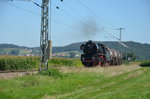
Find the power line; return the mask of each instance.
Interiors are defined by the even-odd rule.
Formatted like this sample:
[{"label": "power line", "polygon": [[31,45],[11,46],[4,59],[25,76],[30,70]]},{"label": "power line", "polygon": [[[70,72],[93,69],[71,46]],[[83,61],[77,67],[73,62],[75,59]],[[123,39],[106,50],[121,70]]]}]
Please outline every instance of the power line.
[{"label": "power line", "polygon": [[[66,6],[78,14],[75,14],[79,16],[78,17],[74,16],[67,12],[61,9],[57,6],[57,10],[58,9],[70,18],[74,18],[79,20],[86,24],[85,19],[81,16],[80,15],[78,12],[66,3],[64,3]],[[11,6],[18,8],[30,13],[40,16],[41,15],[36,13],[21,7],[16,5],[5,3],[7,2],[2,2],[4,3]],[[100,17],[98,15],[86,6],[79,0],[80,4],[83,4],[81,5],[91,13],[98,17]],[[121,30],[124,28],[119,28],[120,30],[120,39],[113,35],[107,31],[105,30],[110,36],[116,39],[121,41]],[[42,8],[42,6],[41,6],[37,3],[33,1],[34,4]],[[68,26],[72,28],[73,28],[73,26],[67,25]],[[87,24],[87,26],[91,27],[92,26]],[[51,21],[53,21],[57,23],[59,23],[53,20]],[[52,2],[51,3],[52,5]],[[79,17],[81,18],[78,18]]]},{"label": "power line", "polygon": [[[84,18],[81,16],[80,15],[76,10],[71,7],[71,6],[64,2],[64,4],[74,12],[77,14],[75,15],[77,15],[83,20],[80,20],[84,23],[86,23]],[[103,19],[100,17],[94,12],[86,6],[79,0],[80,4],[87,10],[89,10],[87,11],[91,13],[100,19]],[[111,34],[111,36],[114,36],[112,37],[119,39],[116,37]],[[111,24],[107,22],[108,24],[113,25]],[[106,22],[104,19],[102,20]],[[63,10],[63,12],[64,12],[64,11]],[[90,25],[90,27],[91,27],[91,26]],[[111,29],[112,29],[112,28],[111,27]],[[113,29],[114,29],[114,28],[113,27]],[[100,30],[100,29],[99,28],[99,30]]]},{"label": "power line", "polygon": [[[14,0],[1,0],[1,1],[14,1]],[[32,1],[32,0],[20,0],[20,1]],[[19,0],[18,0],[19,1]]]},{"label": "power line", "polygon": [[70,17],[78,20],[85,24],[87,27],[94,28],[92,25],[88,24],[83,20],[75,16],[74,16],[63,10],[58,7],[56,8],[59,9],[61,12]]},{"label": "power line", "polygon": [[64,2],[63,2],[65,6],[66,6],[74,12],[76,13],[76,16],[77,14],[80,18],[81,19],[86,22],[86,19],[79,14],[75,9],[71,7],[68,3]]},{"label": "power line", "polygon": [[[26,9],[16,5],[4,2],[5,1],[0,1],[1,2],[9,6],[14,7],[18,9],[22,10],[31,14],[33,14],[37,16],[42,16],[39,14]],[[62,23],[56,20],[52,19],[53,22],[58,23]],[[69,25],[68,24],[68,26],[69,26]]]},{"label": "power line", "polygon": [[[73,29],[75,29],[73,25],[61,22],[54,19],[51,20],[56,23],[61,24],[64,26],[69,27]],[[81,29],[77,29],[81,31],[83,30]]]},{"label": "power line", "polygon": [[[93,11],[88,7],[85,5],[83,5],[85,4],[80,1],[82,0],[78,0],[83,7],[91,13],[93,14],[100,19],[101,19],[107,23],[108,24],[112,26],[113,28],[113,25],[109,23],[105,20],[99,16]],[[107,33],[113,38],[117,39],[118,41],[119,39],[119,44],[123,45],[124,47],[128,47],[126,45],[121,42],[121,36],[122,30],[125,28],[119,28],[118,30],[120,31],[120,35],[118,39],[117,37],[113,35],[109,32],[106,30],[105,29],[106,33]]]},{"label": "power line", "polygon": [[93,14],[91,15],[95,15],[98,19],[102,20],[106,23],[113,27],[115,27],[110,23],[106,21],[106,20],[99,16],[92,10],[82,2],[80,1],[82,0],[78,0],[81,6],[87,10],[89,12]]},{"label": "power line", "polygon": [[[72,17],[74,18],[77,19],[83,22],[82,23],[85,23],[88,27],[91,27],[92,26],[86,23],[85,20],[83,18],[80,18],[80,19],[70,14],[61,9],[59,7],[56,8],[59,9],[62,12],[70,17]],[[113,35],[111,33],[108,32],[109,35],[111,35],[114,38],[118,40],[118,38]],[[75,10],[73,8],[70,9]],[[98,30],[101,30],[98,28]],[[81,17],[80,15],[79,17]],[[100,33],[100,31],[98,31]],[[79,14],[76,14],[79,15]],[[82,29],[81,30],[83,31]],[[101,29],[104,30],[104,29]],[[70,7],[69,7],[70,8]],[[76,13],[77,13],[77,12]],[[82,20],[81,19],[82,19]],[[104,27],[103,28],[104,28]]]},{"label": "power line", "polygon": [[[33,12],[24,8],[20,7],[20,6],[8,3],[7,3],[3,1],[0,1],[3,3],[9,6],[14,7],[18,9],[22,10],[31,14],[33,14],[37,16],[41,16],[41,15],[35,12]],[[53,22],[65,25],[65,26],[69,26],[69,27],[73,28],[73,26],[65,23],[60,22],[54,19],[52,19]],[[68,18],[70,18],[69,16]]]},{"label": "power line", "polygon": [[108,33],[112,38],[116,38],[115,39],[120,41],[117,41],[118,43],[127,48],[129,47],[122,42],[121,41],[120,39],[110,33],[109,31],[105,30],[107,34]]},{"label": "power line", "polygon": [[31,14],[38,15],[36,16],[41,16],[41,15],[37,13],[24,8],[17,5],[12,4],[4,2],[5,1],[0,1],[1,2],[9,6],[16,7],[14,8],[20,9]]},{"label": "power line", "polygon": [[72,11],[76,13],[77,16],[75,16],[67,12],[55,5],[54,4],[52,5],[56,6],[57,10],[58,9],[63,13],[67,15],[72,18],[73,16],[73,18],[78,20],[85,24],[87,27],[94,28],[92,25],[88,24],[84,17],[83,17],[73,8],[68,4],[63,2],[64,5],[68,7],[67,8],[71,9]]},{"label": "power line", "polygon": [[51,4],[55,7],[57,7],[55,8],[59,10],[63,13],[65,14],[63,15],[67,15],[69,17],[79,20],[83,22],[84,21],[79,18],[65,11],[56,5],[55,4]]},{"label": "power line", "polygon": [[34,4],[39,7],[42,8],[42,6],[38,4],[38,3],[33,1]]},{"label": "power line", "polygon": [[119,40],[119,38],[118,38],[108,31],[107,30],[103,30],[113,38],[117,40]]}]

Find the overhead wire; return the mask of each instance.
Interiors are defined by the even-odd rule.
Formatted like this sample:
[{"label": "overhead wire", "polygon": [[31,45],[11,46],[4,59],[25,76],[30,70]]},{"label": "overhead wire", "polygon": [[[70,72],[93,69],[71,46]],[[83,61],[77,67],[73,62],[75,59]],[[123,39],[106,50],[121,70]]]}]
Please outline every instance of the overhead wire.
[{"label": "overhead wire", "polygon": [[[4,2],[5,1],[1,1],[1,2],[6,4],[7,5],[20,9],[32,14],[39,16],[41,16],[41,15],[37,13],[24,8],[17,5],[12,4]],[[80,18],[77,17],[72,15],[65,11],[59,8],[60,11],[66,15],[70,17],[67,18],[71,18],[69,19],[73,18],[77,19],[81,21],[86,24],[85,21],[84,19],[83,21],[83,17],[79,16]],[[32,1],[34,4],[40,7],[41,7],[39,4],[34,1]],[[76,11],[71,7],[69,5],[69,9],[70,8],[73,10],[79,15],[77,11]],[[69,4],[64,3],[67,5]],[[52,5],[54,6],[53,3]],[[56,5],[55,4],[55,6],[56,6]],[[91,27],[91,26],[90,25],[90,27]]]},{"label": "overhead wire", "polygon": [[[18,9],[22,10],[31,14],[33,14],[37,16],[41,16],[41,15],[37,13],[26,9],[17,5],[16,5],[2,1],[0,1],[1,2],[9,6],[14,7]],[[60,23],[64,25],[62,22],[58,22],[57,20],[52,19],[52,21],[56,23]],[[72,25],[65,24],[65,25],[70,26]]]},{"label": "overhead wire", "polygon": [[115,27],[113,25],[98,15],[92,10],[87,6],[80,0],[78,0],[80,5],[84,8],[89,12],[93,14],[95,16],[100,20],[102,20],[106,23],[112,27]]},{"label": "overhead wire", "polygon": [[[81,21],[84,23],[88,25],[85,21],[86,21],[84,17],[83,17],[73,8],[67,3],[65,2],[63,2],[65,6],[66,6],[72,10],[72,11],[76,13],[76,16],[77,14],[79,18],[80,16],[80,21]],[[79,0],[81,5],[87,10],[91,13],[98,17],[100,20],[100,18],[96,13],[91,10],[86,6]],[[102,30],[99,28],[100,27],[102,26],[98,26],[98,29],[98,30]],[[65,13],[66,13],[66,12],[61,9],[60,10]],[[73,17],[75,16],[69,15],[67,12],[68,15],[72,17]],[[102,19],[102,18],[101,17],[101,19]],[[81,20],[81,19],[82,19],[83,20]],[[103,18],[103,20],[104,20],[104,19]],[[90,26],[91,28],[91,25]],[[99,33],[100,33],[100,32],[99,31]],[[111,35],[112,35],[112,34],[111,33]],[[114,37],[115,37],[115,36],[114,35]]]},{"label": "overhead wire", "polygon": [[65,11],[60,8],[59,9],[56,5],[52,4],[55,8],[56,6],[58,10],[59,10],[66,15],[73,18],[77,19],[78,18],[74,16]]},{"label": "overhead wire", "polygon": [[[39,16],[41,16],[41,15],[32,11],[28,10],[24,8],[13,4],[7,3],[3,1],[1,1],[1,2],[13,7],[20,9],[32,14]],[[60,11],[67,15],[67,16],[72,17],[79,20],[83,22],[84,23],[85,23],[82,17],[80,16],[78,16],[82,18],[80,19],[74,16],[59,8]],[[104,29],[102,29],[106,31],[106,33],[108,33],[110,35],[112,35],[110,36],[114,38],[118,40],[120,39],[118,38],[106,30]],[[64,24],[64,23],[56,21],[57,20],[52,19],[52,21],[55,21],[53,22]],[[40,7],[41,7],[39,4],[33,1],[33,3]],[[65,25],[69,26],[69,27],[73,28],[74,27],[65,23]],[[92,12],[92,10],[90,10],[88,11]],[[73,10],[73,8],[69,7],[70,8]],[[81,2],[80,0],[79,1]],[[84,3],[82,3],[82,4],[83,4]],[[53,5],[53,4],[52,3],[52,5]],[[67,5],[68,5],[68,4],[67,3]],[[56,5],[55,4],[55,6],[56,6]],[[86,6],[85,5],[85,7],[86,7]],[[77,13],[77,12],[76,11],[76,13]],[[78,15],[79,15],[79,14],[78,13]],[[81,19],[82,19],[83,20],[81,20]],[[99,31],[99,33],[100,33],[100,32]]]},{"label": "overhead wire", "polygon": [[[112,28],[109,27],[109,29],[114,29],[116,30],[116,28],[114,28],[115,27],[113,25],[104,19],[99,16],[93,11],[88,7],[80,0],[78,0],[81,5],[88,11],[93,14],[98,18],[101,19],[106,23],[110,25],[112,26],[110,27],[114,27]],[[116,38],[114,39],[118,40],[119,43],[125,47],[128,47],[120,41],[120,39],[115,36],[111,33],[106,30],[105,29],[106,33],[108,33],[112,38]]]},{"label": "overhead wire", "polygon": [[73,11],[75,13],[77,14],[75,15],[79,15],[78,16],[82,21],[86,22],[86,19],[79,14],[81,13],[79,13],[67,3],[64,1],[63,4]]},{"label": "overhead wire", "polygon": [[[61,9],[58,9],[65,14],[76,19],[77,19],[83,22],[83,23],[86,23],[85,20],[78,12],[69,5],[67,3],[64,3],[66,6],[68,6],[70,9],[72,9],[74,12],[76,12],[78,16],[80,17],[80,19],[66,12],[67,12]],[[21,9],[29,13],[40,16],[41,15],[35,12],[26,9],[22,7],[16,5],[4,2],[4,0],[2,2],[8,5]],[[80,4],[85,8],[88,9],[88,11],[89,11],[97,16],[96,13],[94,13],[93,11],[83,4],[81,1],[79,0]],[[36,3],[38,1],[34,0],[34,1],[30,0],[29,1],[33,2],[34,4],[38,6],[41,7],[38,3]],[[36,1],[36,2],[35,1]],[[82,19],[82,20],[81,20]]]},{"label": "overhead wire", "polygon": [[[63,3],[67,8],[72,10],[72,11],[76,13],[76,16],[69,13],[60,8],[54,4],[51,4],[57,7],[56,8],[58,9],[63,13],[69,16],[70,17],[72,17],[76,19],[82,21],[80,22],[84,23],[88,25],[85,18],[81,16],[78,12],[67,3],[63,1]],[[91,25],[90,26],[91,28]]]},{"label": "overhead wire", "polygon": [[86,21],[81,18],[78,18],[81,16],[76,17],[78,16],[73,16],[73,15],[65,11],[54,4],[51,4],[54,6],[59,10],[70,18],[73,18],[80,21],[89,27],[94,28],[92,26],[86,23]]},{"label": "overhead wire", "polygon": [[[73,29],[75,29],[73,25],[61,22],[54,19],[51,20],[56,23],[61,24],[64,26],[69,27]],[[83,30],[79,28],[78,30],[82,31]]]},{"label": "overhead wire", "polygon": [[113,38],[117,40],[119,40],[119,38],[118,38],[111,33],[107,30],[103,30],[107,33]]},{"label": "overhead wire", "polygon": [[[113,27],[113,28],[107,27],[108,28],[113,30],[117,28],[114,28],[114,27],[111,23],[108,22],[104,19],[99,16],[92,10],[87,6],[80,0],[78,0],[81,6],[85,8],[88,12],[94,15],[100,20],[102,20],[106,23],[112,26],[110,27]],[[114,38],[118,40],[118,38],[114,36],[114,35],[107,31],[108,35],[109,34]],[[104,27],[106,28],[106,26]]]},{"label": "overhead wire", "polygon": [[129,47],[126,45],[121,41],[120,40],[120,39],[110,33],[109,31],[105,30],[106,33],[110,34],[111,37],[119,41],[116,41],[123,46],[127,48]]},{"label": "overhead wire", "polygon": [[81,21],[85,23],[82,19],[67,12],[62,9],[56,5],[52,3],[52,5],[62,12],[63,13],[65,13],[63,14],[68,16],[68,18],[73,18]]},{"label": "overhead wire", "polygon": [[[38,16],[42,16],[41,15],[37,13],[26,9],[17,5],[12,4],[4,2],[1,2],[9,6],[11,6],[24,11]],[[51,20],[58,23],[61,23],[53,19]]]},{"label": "overhead wire", "polygon": [[5,2],[4,1],[0,1],[1,2],[9,6],[16,7],[14,8],[20,9],[31,14],[38,15],[36,16],[41,16],[41,15],[37,13],[24,8],[17,5]]},{"label": "overhead wire", "polygon": [[39,7],[42,8],[42,6],[37,3],[38,2],[33,1],[34,4]]}]

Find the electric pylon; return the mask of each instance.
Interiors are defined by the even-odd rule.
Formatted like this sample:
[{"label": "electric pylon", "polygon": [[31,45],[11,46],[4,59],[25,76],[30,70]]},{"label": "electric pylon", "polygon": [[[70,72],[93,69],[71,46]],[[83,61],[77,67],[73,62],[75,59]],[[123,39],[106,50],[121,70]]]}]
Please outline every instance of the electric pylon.
[{"label": "electric pylon", "polygon": [[124,28],[118,28],[118,29],[120,32],[119,37],[119,41],[121,41],[122,37],[122,30],[126,29]]},{"label": "electric pylon", "polygon": [[49,21],[48,23],[49,17],[49,13],[48,15],[49,9],[49,0],[42,0],[42,6],[41,7],[42,9],[41,14],[42,12],[41,21],[41,27],[40,42],[40,46],[41,50],[40,51],[41,55],[40,53],[41,57],[41,65],[40,70],[44,70],[42,69],[47,70],[48,68],[48,53],[49,55],[48,51],[49,53],[48,45],[48,41],[49,27]]}]

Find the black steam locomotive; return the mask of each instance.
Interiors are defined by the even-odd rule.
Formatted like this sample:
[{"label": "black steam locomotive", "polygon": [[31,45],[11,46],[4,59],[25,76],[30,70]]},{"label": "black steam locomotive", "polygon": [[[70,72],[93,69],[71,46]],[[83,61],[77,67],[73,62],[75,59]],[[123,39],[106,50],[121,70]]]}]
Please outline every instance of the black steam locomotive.
[{"label": "black steam locomotive", "polygon": [[84,44],[83,43],[80,47],[81,50],[83,50],[83,54],[81,54],[81,60],[84,66],[86,67],[99,66],[97,65],[102,66],[117,65],[121,65],[122,63],[122,56],[118,51],[108,47],[109,46],[104,45],[104,44],[92,42],[90,39],[89,41]]}]

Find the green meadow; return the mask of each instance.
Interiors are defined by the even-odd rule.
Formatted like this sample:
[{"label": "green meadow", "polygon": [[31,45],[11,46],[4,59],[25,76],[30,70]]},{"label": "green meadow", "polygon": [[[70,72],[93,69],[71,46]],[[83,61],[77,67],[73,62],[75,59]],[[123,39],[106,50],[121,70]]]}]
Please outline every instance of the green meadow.
[{"label": "green meadow", "polygon": [[[0,78],[0,99],[150,99],[150,66],[138,66],[142,64],[144,64],[139,62],[134,62],[129,64],[125,64],[120,66],[98,67],[90,68],[85,68],[80,64],[78,59],[75,59],[74,62],[70,62],[74,60],[72,59],[57,59],[49,61],[50,66],[48,71],[43,71],[36,74],[6,79],[4,78]],[[64,65],[69,64],[68,67]],[[55,64],[57,64],[56,68]],[[64,61],[66,62],[61,62]]]}]

